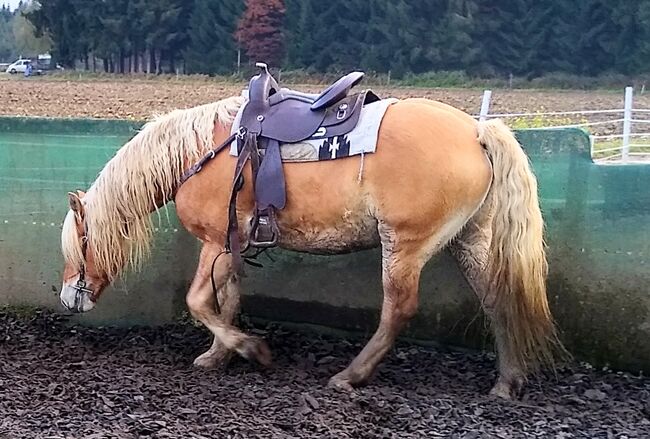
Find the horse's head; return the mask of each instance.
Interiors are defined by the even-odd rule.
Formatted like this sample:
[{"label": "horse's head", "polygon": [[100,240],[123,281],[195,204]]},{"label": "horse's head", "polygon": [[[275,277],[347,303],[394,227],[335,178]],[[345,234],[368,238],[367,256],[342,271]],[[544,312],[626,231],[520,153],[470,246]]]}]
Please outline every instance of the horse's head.
[{"label": "horse's head", "polygon": [[85,312],[93,309],[103,290],[126,269],[139,269],[142,261],[149,255],[153,229],[150,214],[170,200],[188,167],[197,162],[218,142],[228,138],[231,124],[243,102],[243,96],[235,97],[185,110],[177,110],[148,123],[116,153],[100,172],[87,194],[81,191],[69,193],[70,209],[65,217],[61,238],[62,250],[65,261],[60,299],[64,307],[74,312]]},{"label": "horse's head", "polygon": [[94,261],[92,243],[89,239],[89,233],[86,218],[86,204],[84,200],[85,193],[81,191],[69,194],[70,209],[65,219],[62,234],[62,248],[65,260],[63,275],[63,283],[60,295],[61,302],[64,307],[73,312],[87,312],[94,308],[96,302],[102,292],[110,282],[107,275],[96,268]]}]

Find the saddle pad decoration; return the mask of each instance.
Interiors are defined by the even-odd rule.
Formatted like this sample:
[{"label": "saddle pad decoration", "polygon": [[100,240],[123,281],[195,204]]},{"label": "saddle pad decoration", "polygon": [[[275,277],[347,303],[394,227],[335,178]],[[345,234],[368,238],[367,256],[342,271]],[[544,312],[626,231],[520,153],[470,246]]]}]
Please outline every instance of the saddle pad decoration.
[{"label": "saddle pad decoration", "polygon": [[[376,149],[379,127],[387,108],[398,100],[393,98],[389,98],[366,104],[361,110],[358,123],[354,129],[345,135],[329,137],[320,135],[320,129],[311,138],[295,143],[282,143],[280,149],[282,162],[304,162],[330,160],[363,154],[374,153]],[[239,130],[239,124],[241,113],[241,109],[235,119],[232,126],[232,134]],[[230,155],[238,156],[237,143],[235,140],[231,145]]]}]

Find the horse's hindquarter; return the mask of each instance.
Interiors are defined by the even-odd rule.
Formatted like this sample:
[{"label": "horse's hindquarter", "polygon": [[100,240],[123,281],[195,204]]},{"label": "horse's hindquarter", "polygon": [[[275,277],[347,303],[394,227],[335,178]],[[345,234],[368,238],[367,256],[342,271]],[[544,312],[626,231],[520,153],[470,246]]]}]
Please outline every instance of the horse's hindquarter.
[{"label": "horse's hindquarter", "polygon": [[425,239],[436,233],[448,223],[459,222],[458,229],[479,208],[488,190],[491,178],[491,168],[483,149],[477,140],[475,122],[470,116],[446,105],[421,99],[400,101],[389,108],[381,125],[376,153],[331,161],[285,164],[287,187],[287,206],[279,215],[283,236],[281,245],[286,248],[317,253],[336,253],[371,247],[379,243],[378,222],[412,235],[413,239]]}]

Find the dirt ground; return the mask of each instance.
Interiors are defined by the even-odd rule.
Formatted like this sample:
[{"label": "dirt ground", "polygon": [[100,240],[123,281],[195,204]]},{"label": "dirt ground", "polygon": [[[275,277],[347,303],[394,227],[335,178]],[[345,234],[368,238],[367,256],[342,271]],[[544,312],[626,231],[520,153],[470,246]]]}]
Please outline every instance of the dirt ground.
[{"label": "dirt ground", "polygon": [[[0,79],[0,114],[4,115],[146,119],[155,114],[206,103],[240,93],[245,84],[229,84],[213,81],[167,80],[97,80],[67,81],[32,78]],[[623,92],[570,91],[493,90],[491,113],[499,113],[610,109],[623,108]],[[425,97],[441,101],[473,114],[478,114],[482,96],[482,89],[443,89],[387,88],[365,85],[361,82],[359,88],[370,88],[382,97]],[[650,108],[650,95],[635,96],[635,107]],[[322,90],[325,86],[290,86],[303,91],[316,92]],[[555,122],[562,123],[564,118],[558,118]]]},{"label": "dirt ground", "polygon": [[366,338],[322,336],[288,331],[276,325],[245,327],[268,340],[274,354],[274,366],[265,370],[237,358],[225,370],[205,372],[193,368],[192,359],[209,345],[208,333],[185,323],[153,329],[142,328],[120,329],[74,327],[66,323],[63,317],[46,312],[26,317],[0,311],[0,437],[5,438],[232,438],[531,438],[650,438],[650,379],[593,369],[581,364],[560,370],[557,380],[551,375],[532,379],[519,402],[506,402],[486,396],[495,377],[494,356],[486,353],[465,353],[421,347],[402,342],[384,361],[372,383],[351,395],[326,388],[327,379],[346,365],[360,349]]}]

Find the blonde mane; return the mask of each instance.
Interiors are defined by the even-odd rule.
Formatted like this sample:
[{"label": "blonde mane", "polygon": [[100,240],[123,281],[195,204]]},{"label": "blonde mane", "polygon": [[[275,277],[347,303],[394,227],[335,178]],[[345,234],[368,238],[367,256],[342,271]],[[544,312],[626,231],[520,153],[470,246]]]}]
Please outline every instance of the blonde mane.
[{"label": "blonde mane", "polygon": [[[242,96],[234,96],[216,102],[187,109],[175,110],[167,114],[158,116],[144,125],[140,132],[124,145],[105,166],[83,199],[89,241],[93,252],[95,266],[112,280],[128,266],[136,270],[149,254],[153,225],[151,213],[169,201],[184,172],[213,146],[213,131],[215,121],[225,125],[232,123],[243,101]],[[62,250],[66,262],[79,269],[84,261],[81,252],[81,242],[75,226],[74,214],[70,211],[64,221],[62,233]]]}]

